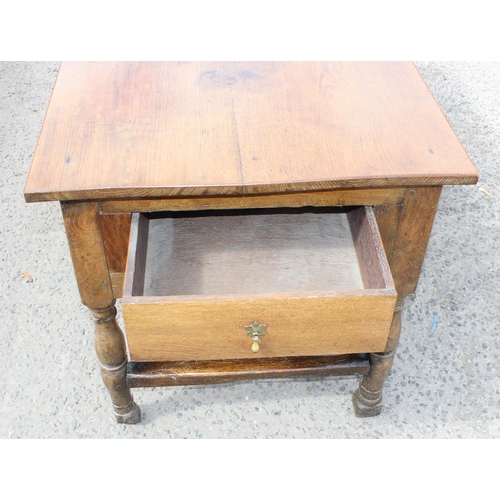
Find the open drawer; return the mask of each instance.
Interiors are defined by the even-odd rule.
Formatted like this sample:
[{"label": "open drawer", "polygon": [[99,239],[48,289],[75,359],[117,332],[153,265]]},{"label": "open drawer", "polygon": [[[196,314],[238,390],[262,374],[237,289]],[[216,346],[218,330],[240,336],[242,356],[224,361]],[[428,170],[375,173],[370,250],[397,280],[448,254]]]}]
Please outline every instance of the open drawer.
[{"label": "open drawer", "polygon": [[335,209],[306,209],[134,214],[122,302],[127,340],[132,361],[204,360],[299,356],[378,352],[385,349],[396,301],[396,294],[374,215],[370,206],[342,211]]}]

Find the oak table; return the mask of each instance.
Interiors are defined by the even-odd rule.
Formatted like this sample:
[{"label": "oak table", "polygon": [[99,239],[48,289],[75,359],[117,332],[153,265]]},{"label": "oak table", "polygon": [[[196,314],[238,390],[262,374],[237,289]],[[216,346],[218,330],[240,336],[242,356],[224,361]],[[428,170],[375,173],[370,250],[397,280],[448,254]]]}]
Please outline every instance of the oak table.
[{"label": "oak table", "polygon": [[[137,423],[141,413],[131,396],[130,387],[215,383],[241,379],[302,375],[363,374],[353,398],[356,416],[380,414],[383,383],[390,371],[401,328],[401,313],[405,297],[415,291],[443,184],[475,184],[479,175],[413,63],[247,62],[117,62],[109,63],[62,63],[38,141],[24,192],[27,202],[60,201],[81,300],[93,313],[96,326],[95,344],[104,382],[109,390],[118,422]],[[116,323],[115,299],[122,297],[126,335]]]}]

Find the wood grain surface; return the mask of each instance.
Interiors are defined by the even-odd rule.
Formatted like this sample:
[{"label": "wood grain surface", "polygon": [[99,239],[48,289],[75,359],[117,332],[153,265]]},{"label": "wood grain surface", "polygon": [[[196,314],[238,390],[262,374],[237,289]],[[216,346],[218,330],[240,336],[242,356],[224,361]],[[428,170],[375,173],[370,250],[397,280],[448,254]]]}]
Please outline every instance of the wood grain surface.
[{"label": "wood grain surface", "polygon": [[110,273],[124,273],[126,266],[126,259],[128,248],[131,220],[131,214],[115,214],[113,215],[104,215],[100,217],[103,240],[106,254],[108,266]]},{"label": "wood grain surface", "polygon": [[233,195],[360,187],[389,187],[411,185],[467,184],[477,182],[477,173],[455,134],[412,63],[244,62],[235,63],[189,62],[140,62],[88,63],[62,63],[44,122],[25,189],[26,201],[35,201],[183,196]]},{"label": "wood grain surface", "polygon": [[[256,295],[165,297],[123,297],[122,306],[131,361],[147,361],[225,359],[294,356],[306,356],[374,352],[382,351],[386,345],[397,295],[394,290],[355,290],[338,292],[320,292]],[[268,335],[262,338],[258,355],[251,352],[252,338],[247,336],[245,327],[255,320],[267,326]]]},{"label": "wood grain surface", "polygon": [[132,215],[128,213],[121,214],[101,215],[100,220],[103,240],[109,272],[112,284],[113,294],[115,298],[120,298],[122,294],[124,274],[126,268],[131,219]]},{"label": "wood grain surface", "polygon": [[366,374],[370,371],[369,359],[361,355],[354,355],[272,358],[215,361],[165,362],[129,363],[127,371],[127,382],[129,387],[175,386],[184,385],[225,383],[237,380],[274,378],[302,376],[315,377],[331,375],[341,375]]},{"label": "wood grain surface", "polygon": [[[153,296],[186,295],[214,295],[292,292],[364,288],[346,214],[310,213],[283,213],[189,217],[153,219],[149,222],[149,238],[145,270],[144,295]],[[136,279],[140,278],[140,273],[135,272]]]},{"label": "wood grain surface", "polygon": [[[265,208],[296,207],[323,207],[377,205],[386,204],[383,209],[396,217],[396,228],[398,213],[408,188],[373,188],[371,189],[354,189],[265,195],[227,196],[212,197],[141,199],[110,200],[99,203],[101,215],[123,215],[123,219],[109,219],[110,222],[117,220],[125,235],[129,235],[129,230],[125,225],[129,219],[131,212],[140,213],[149,213],[163,211],[178,211]],[[128,248],[121,244],[112,244],[112,251],[106,247],[108,256],[112,253],[114,260],[119,262],[123,271],[113,271],[109,273],[113,284],[114,297],[118,298],[122,296],[125,264]],[[381,231],[388,231],[388,225],[379,216],[381,210],[377,210],[377,218],[381,223],[379,227]],[[382,241],[386,244],[385,232],[382,236]],[[103,223],[103,233],[106,238],[105,226]],[[114,234],[111,227],[108,235]],[[123,237],[117,234],[118,239],[122,241]]]},{"label": "wood grain surface", "polygon": [[398,296],[405,297],[415,292],[420,274],[438,205],[442,189],[439,185],[434,187],[408,189],[399,217],[395,240],[392,248],[392,252],[387,254],[388,259]]},{"label": "wood grain surface", "polygon": [[356,253],[359,267],[365,289],[393,289],[394,285],[381,238],[373,211],[372,207],[366,207],[346,212]]},{"label": "wood grain surface", "polygon": [[110,394],[117,423],[137,423],[140,419],[140,409],[134,402],[126,382],[127,356],[125,338],[116,320],[116,309],[106,256],[98,207],[97,202],[62,202],[61,205],[66,232],[76,278],[82,302],[91,310],[95,323],[95,332],[94,343],[104,383]]},{"label": "wood grain surface", "polygon": [[82,202],[78,203],[62,202],[61,206],[66,233],[74,270],[82,302],[89,308],[105,308],[114,304],[114,299],[102,235],[98,206],[96,202]]},{"label": "wood grain surface", "polygon": [[[274,211],[253,215],[234,215],[180,217],[172,215],[149,220],[145,215],[134,214],[122,305],[131,360],[146,361],[221,359],[342,354],[380,351],[385,347],[393,314],[396,295],[372,209],[363,207],[344,214],[296,210],[286,214]],[[245,327],[255,320],[267,325],[269,334],[263,338],[258,356],[251,351],[252,339],[246,336]]]},{"label": "wood grain surface", "polygon": [[161,211],[213,210],[230,209],[267,208],[290,207],[310,207],[353,206],[391,204],[395,205],[402,202],[408,188],[372,188],[370,189],[341,189],[329,191],[320,191],[292,193],[234,196],[202,197],[184,198],[175,197],[152,199],[122,199],[104,201],[100,203],[101,214],[127,214],[133,212],[143,213]]}]

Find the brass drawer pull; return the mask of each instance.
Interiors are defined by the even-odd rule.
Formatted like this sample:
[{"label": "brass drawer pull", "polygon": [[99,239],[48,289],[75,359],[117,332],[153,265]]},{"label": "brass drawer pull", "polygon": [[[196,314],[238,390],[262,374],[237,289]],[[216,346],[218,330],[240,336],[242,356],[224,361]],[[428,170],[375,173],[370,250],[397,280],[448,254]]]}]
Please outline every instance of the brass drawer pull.
[{"label": "brass drawer pull", "polygon": [[251,348],[252,352],[257,353],[260,349],[259,343],[260,337],[269,334],[266,330],[267,325],[262,324],[255,320],[251,325],[245,326],[247,336],[251,336],[253,339],[253,343]]}]

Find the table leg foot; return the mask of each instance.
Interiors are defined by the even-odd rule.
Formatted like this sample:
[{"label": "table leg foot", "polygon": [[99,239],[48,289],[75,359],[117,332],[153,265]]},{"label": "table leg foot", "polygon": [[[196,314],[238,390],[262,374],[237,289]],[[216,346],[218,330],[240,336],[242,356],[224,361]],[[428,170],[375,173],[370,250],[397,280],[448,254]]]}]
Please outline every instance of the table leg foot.
[{"label": "table leg foot", "polygon": [[114,411],[117,423],[131,424],[135,424],[141,422],[141,414],[140,407],[132,400],[128,406],[124,407],[118,407],[114,404]]},{"label": "table leg foot", "polygon": [[404,297],[399,296],[397,300],[385,352],[369,354],[370,360],[370,371],[368,375],[363,376],[359,387],[355,392],[353,396],[353,404],[356,417],[370,417],[380,415],[382,408],[382,397],[383,385],[392,367],[395,352],[399,339],[401,331],[401,317],[404,304]]},{"label": "table leg foot", "polygon": [[360,392],[358,388],[353,396],[353,403],[354,413],[356,417],[361,418],[378,416],[381,412],[382,408],[381,401],[377,404],[364,399]]},{"label": "table leg foot", "polygon": [[364,376],[359,387],[355,392],[353,396],[353,404],[356,417],[370,417],[380,415],[382,408],[382,396],[383,384],[391,369],[394,356],[394,350],[386,353],[376,353],[370,354],[371,368],[369,374]]}]

